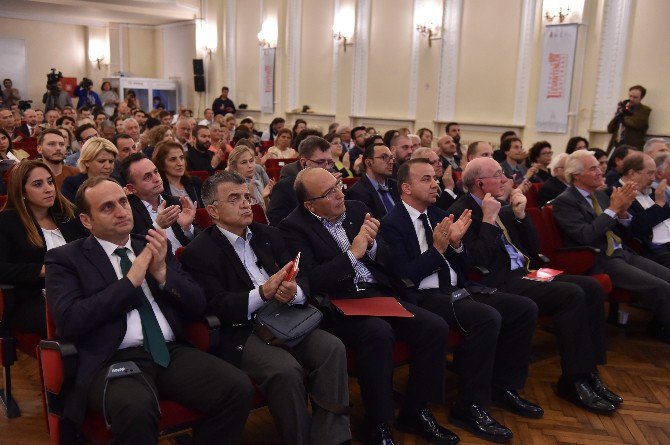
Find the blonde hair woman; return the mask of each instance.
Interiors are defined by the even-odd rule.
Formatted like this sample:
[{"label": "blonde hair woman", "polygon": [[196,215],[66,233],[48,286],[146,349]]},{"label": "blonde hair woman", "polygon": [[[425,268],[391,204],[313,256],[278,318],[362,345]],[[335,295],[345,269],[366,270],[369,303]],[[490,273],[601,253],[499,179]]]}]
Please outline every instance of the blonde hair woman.
[{"label": "blonde hair woman", "polygon": [[79,186],[90,177],[96,177],[100,176],[109,177],[114,169],[114,164],[118,154],[118,150],[112,142],[104,138],[98,137],[93,137],[85,142],[81,150],[77,165],[81,173],[77,175],[68,177],[64,180],[61,189],[61,193],[69,200],[73,203]]},{"label": "blonde hair woman", "polygon": [[241,144],[233,149],[229,156],[227,170],[237,173],[244,178],[249,186],[252,196],[265,210],[275,183],[273,180],[270,180],[264,188],[260,180],[254,179],[255,169],[255,154],[253,149],[245,145]]}]

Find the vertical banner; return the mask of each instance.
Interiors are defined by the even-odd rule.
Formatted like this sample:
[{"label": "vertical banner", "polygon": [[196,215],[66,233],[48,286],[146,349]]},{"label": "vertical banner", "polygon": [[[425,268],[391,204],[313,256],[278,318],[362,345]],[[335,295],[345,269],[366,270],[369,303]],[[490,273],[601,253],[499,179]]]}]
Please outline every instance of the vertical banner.
[{"label": "vertical banner", "polygon": [[568,128],[568,118],[578,28],[578,24],[566,24],[562,25],[550,25],[546,27],[544,38],[541,62],[541,69],[536,117],[536,130],[543,132],[566,133]]},{"label": "vertical banner", "polygon": [[270,114],[274,113],[274,82],[275,48],[265,48],[262,50],[263,54],[262,61],[263,59],[261,76],[262,80],[261,85],[261,112]]}]

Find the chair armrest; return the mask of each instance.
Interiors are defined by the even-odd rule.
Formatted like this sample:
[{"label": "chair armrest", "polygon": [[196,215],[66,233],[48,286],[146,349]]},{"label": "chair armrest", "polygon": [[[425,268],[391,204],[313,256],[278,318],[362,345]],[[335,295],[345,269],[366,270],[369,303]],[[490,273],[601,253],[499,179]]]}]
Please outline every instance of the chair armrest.
[{"label": "chair armrest", "polygon": [[481,275],[487,275],[491,272],[485,267],[480,265],[476,265],[475,268]]},{"label": "chair armrest", "polygon": [[550,263],[550,259],[546,256],[542,254],[538,254],[538,257],[542,264],[546,266],[547,265]]},{"label": "chair armrest", "polygon": [[596,256],[600,253],[600,249],[588,246],[574,246],[570,247],[561,247],[556,249],[552,258],[552,262],[554,267],[570,274],[581,275],[593,268],[595,262]]},{"label": "chair armrest", "polygon": [[198,349],[204,351],[208,351],[218,345],[220,340],[220,320],[215,315],[207,314],[194,321],[186,323],[184,327],[187,339]]},{"label": "chair armrest", "polygon": [[77,357],[78,353],[74,344],[58,339],[52,339],[48,340],[41,340],[39,344],[40,364],[41,364],[44,386],[47,391],[53,394],[60,394],[66,389],[74,383],[77,365]]}]

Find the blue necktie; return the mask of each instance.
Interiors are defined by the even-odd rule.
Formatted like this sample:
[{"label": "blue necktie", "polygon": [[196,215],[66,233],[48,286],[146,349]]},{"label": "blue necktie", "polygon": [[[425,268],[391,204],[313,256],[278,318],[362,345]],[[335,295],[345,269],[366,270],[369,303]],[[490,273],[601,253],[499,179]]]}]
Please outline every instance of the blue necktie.
[{"label": "blue necktie", "polygon": [[395,204],[394,203],[390,195],[390,192],[387,186],[385,186],[379,185],[378,190],[382,198],[382,201],[386,209],[387,213],[392,210]]}]

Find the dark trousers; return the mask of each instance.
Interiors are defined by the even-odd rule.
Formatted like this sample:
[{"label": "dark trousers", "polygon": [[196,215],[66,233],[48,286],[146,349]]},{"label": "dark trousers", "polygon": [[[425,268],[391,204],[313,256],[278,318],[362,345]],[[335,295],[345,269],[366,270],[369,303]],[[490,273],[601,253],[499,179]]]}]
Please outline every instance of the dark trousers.
[{"label": "dark trousers", "polygon": [[194,444],[226,444],[235,442],[243,430],[251,405],[253,388],[246,374],[233,366],[214,356],[179,343],[171,343],[169,347],[171,361],[166,369],[154,363],[150,355],[141,346],[119,350],[95,376],[89,391],[88,407],[97,412],[103,413],[103,397],[108,365],[124,361],[134,361],[142,372],[142,376],[138,375],[109,380],[104,398],[106,413],[114,437],[112,444],[157,444],[159,413],[154,393],[160,398],[172,400],[202,412],[205,416],[194,432]]},{"label": "dark trousers", "polygon": [[396,339],[406,341],[411,351],[410,370],[406,396],[401,411],[412,414],[428,402],[442,403],[444,395],[444,379],[446,348],[448,326],[442,318],[417,306],[403,302],[403,306],[415,316],[411,318],[382,317],[346,317],[332,310],[325,310],[325,316],[321,327],[339,337],[346,346],[354,348],[357,352],[358,378],[362,397],[368,419],[374,422],[390,422],[395,414],[392,393],[393,366],[392,361],[393,344]]},{"label": "dark trousers", "polygon": [[639,298],[639,303],[653,311],[653,319],[670,332],[670,269],[630,251],[619,249],[610,257],[601,256],[598,263],[610,277],[615,286],[631,291]]},{"label": "dark trousers", "polygon": [[[500,288],[505,291],[525,296],[531,299],[537,304],[540,316],[545,315],[552,316],[560,353],[563,376],[568,377],[595,371],[599,360],[594,347],[593,332],[597,332],[597,337],[602,336],[604,311],[602,307],[602,291],[594,279],[586,277],[595,284],[588,296],[584,289],[575,283],[582,278],[561,274],[550,282],[540,282],[523,279],[526,271],[518,270],[511,273],[506,282]],[[595,314],[598,302],[600,298],[599,314]],[[597,324],[597,328],[590,325]]]},{"label": "dark trousers", "polygon": [[438,289],[417,291],[420,306],[441,316],[449,325],[451,329],[460,329],[464,336],[464,341],[455,352],[454,360],[459,379],[459,389],[456,403],[477,403],[486,404],[490,402],[492,386],[507,389],[523,389],[527,375],[532,338],[536,325],[538,309],[535,303],[526,297],[500,292],[489,295],[475,293],[452,304],[448,293]]}]

